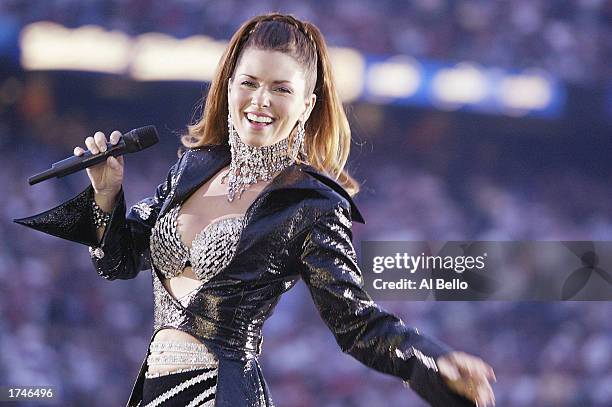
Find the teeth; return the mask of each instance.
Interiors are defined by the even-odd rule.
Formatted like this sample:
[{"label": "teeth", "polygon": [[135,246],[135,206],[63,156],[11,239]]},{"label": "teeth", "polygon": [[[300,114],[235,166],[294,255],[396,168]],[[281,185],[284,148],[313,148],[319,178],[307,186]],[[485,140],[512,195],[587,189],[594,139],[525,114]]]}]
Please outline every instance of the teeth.
[{"label": "teeth", "polygon": [[248,113],[247,116],[248,119],[256,122],[263,123],[271,123],[272,121],[272,119],[268,117],[260,116],[250,113]]}]

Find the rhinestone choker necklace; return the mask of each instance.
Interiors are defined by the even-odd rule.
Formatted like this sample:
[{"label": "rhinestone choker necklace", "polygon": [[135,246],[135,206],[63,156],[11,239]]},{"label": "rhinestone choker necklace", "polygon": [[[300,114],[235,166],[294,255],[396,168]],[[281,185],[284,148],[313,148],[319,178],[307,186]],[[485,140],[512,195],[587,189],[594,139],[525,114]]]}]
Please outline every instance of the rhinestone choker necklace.
[{"label": "rhinestone choker necklace", "polygon": [[258,180],[269,181],[278,172],[283,170],[295,162],[289,155],[289,150],[288,137],[272,145],[257,147],[247,145],[240,138],[235,129],[231,128],[229,132],[229,140],[231,155],[231,161],[229,171],[222,177],[221,182],[224,184],[227,178],[228,182],[228,201],[232,202],[236,196],[240,199],[242,194],[250,185],[255,184]]}]

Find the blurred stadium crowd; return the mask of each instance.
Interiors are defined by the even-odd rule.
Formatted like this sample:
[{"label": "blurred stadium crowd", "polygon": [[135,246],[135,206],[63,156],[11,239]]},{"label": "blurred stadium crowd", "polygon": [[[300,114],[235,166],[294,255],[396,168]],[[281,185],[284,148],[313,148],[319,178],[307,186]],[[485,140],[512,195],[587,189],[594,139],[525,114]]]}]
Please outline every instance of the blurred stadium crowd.
[{"label": "blurred stadium crowd", "polygon": [[[46,210],[82,189],[88,183],[84,174],[29,187],[25,178],[67,155],[93,129],[127,128],[136,114],[122,108],[130,103],[113,100],[114,108],[83,98],[82,107],[63,111],[62,100],[73,96],[73,90],[63,75],[32,74],[17,76],[23,88],[19,100],[0,114],[0,153],[3,157],[0,236],[0,273],[4,279],[0,289],[0,382],[8,384],[57,384],[66,405],[113,406],[124,402],[146,349],[152,322],[152,296],[148,271],[129,282],[108,282],[95,275],[86,248],[13,225],[9,219]],[[507,240],[590,239],[609,240],[612,236],[612,196],[604,181],[610,177],[610,166],[602,178],[586,174],[569,158],[559,167],[547,167],[545,153],[534,163],[514,157],[507,160],[524,166],[510,178],[494,165],[512,154],[512,146],[504,145],[504,140],[482,143],[488,120],[497,124],[498,118],[477,118],[482,131],[456,145],[452,144],[470,124],[454,114],[406,112],[371,106],[353,106],[351,115],[358,142],[353,151],[352,166],[364,189],[356,199],[369,224],[355,227],[355,241],[382,239],[492,239]],[[381,305],[403,317],[406,322],[459,348],[482,356],[496,368],[498,405],[551,407],[572,406],[604,407],[612,404],[612,323],[609,303],[441,302],[385,302]],[[262,363],[277,404],[281,406],[377,406],[424,405],[398,381],[368,370],[341,353],[319,318],[303,284],[299,284],[282,301],[266,327]],[[182,127],[178,119],[162,132],[161,146],[127,158],[125,191],[129,203],[149,195],[175,158],[177,139],[168,131]],[[87,82],[94,94],[108,87],[105,78],[73,77],[75,88]],[[177,100],[175,91],[148,90],[156,96],[145,103],[169,108],[167,100]],[[560,139],[547,139],[542,149],[554,148]],[[534,140],[527,138],[530,149],[536,149]]]},{"label": "blurred stadium crowd", "polygon": [[[108,282],[95,275],[86,248],[22,228],[10,220],[50,208],[85,188],[88,179],[82,174],[29,187],[26,178],[72,153],[73,146],[95,130],[127,129],[155,123],[163,139],[159,146],[127,158],[125,191],[128,204],[150,195],[176,157],[177,138],[172,134],[188,122],[200,89],[192,84],[136,84],[107,75],[24,73],[0,66],[0,154],[3,159],[0,201],[0,385],[56,385],[63,399],[58,405],[123,406],[145,353],[152,324],[151,277],[144,271],[135,280]],[[609,133],[574,116],[555,121],[480,116],[384,106],[356,105],[348,107],[355,138],[350,166],[363,188],[356,201],[369,224],[354,226],[355,242],[380,239],[481,240],[612,240],[612,201]],[[351,46],[369,53],[400,53],[447,60],[469,59],[488,64],[543,67],[582,85],[609,78],[610,28],[611,2],[594,0],[542,1],[453,1],[432,0],[363,2],[319,1],[307,3],[263,1],[255,3],[229,1],[216,3],[213,13],[207,1],[111,0],[27,2],[7,0],[0,3],[0,18],[22,24],[43,19],[71,26],[93,23],[132,33],[160,31],[179,36],[204,34],[227,39],[240,21],[257,12],[275,9],[288,10],[317,23],[333,46]],[[380,303],[403,318],[405,322],[462,350],[482,356],[496,369],[498,381],[494,386],[499,407],[609,407],[612,403],[612,305],[607,302],[393,302]],[[265,329],[262,364],[275,401],[279,406],[424,406],[400,381],[369,370],[342,353],[318,316],[303,283],[284,296]]]},{"label": "blurred stadium crowd", "polygon": [[612,20],[612,2],[605,0],[419,0],[405,1],[379,0],[374,3],[366,0],[319,0],[307,2],[292,0],[261,0],[256,2],[197,0],[166,1],[162,0],[61,0],[39,1],[3,0],[0,5],[4,25],[17,24],[21,25],[40,20],[54,21],[70,27],[93,24],[129,33],[162,32],[178,37],[202,34],[219,39],[229,38],[236,28],[236,24],[256,14],[273,10],[289,11],[316,24],[331,44],[356,48],[368,54],[404,54],[420,58],[450,61],[469,61],[507,68],[541,68],[566,80],[577,83],[598,83],[610,75]]}]

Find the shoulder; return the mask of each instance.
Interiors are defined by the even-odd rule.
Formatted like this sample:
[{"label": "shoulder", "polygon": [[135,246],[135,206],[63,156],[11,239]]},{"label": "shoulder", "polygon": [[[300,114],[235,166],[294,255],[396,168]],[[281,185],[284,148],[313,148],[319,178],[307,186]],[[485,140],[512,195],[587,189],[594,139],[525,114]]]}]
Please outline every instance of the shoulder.
[{"label": "shoulder", "polygon": [[337,207],[339,204],[350,210],[350,214],[353,221],[365,224],[365,221],[362,215],[350,194],[335,180],[327,175],[322,173],[310,165],[301,164],[296,167],[311,180],[310,181],[316,185],[319,192],[323,193],[326,198],[330,200],[333,208]]},{"label": "shoulder", "polygon": [[178,157],[177,166],[182,172],[186,169],[200,171],[207,168],[224,164],[231,159],[231,155],[229,145],[225,144],[210,144],[192,148],[181,146],[178,152]]}]

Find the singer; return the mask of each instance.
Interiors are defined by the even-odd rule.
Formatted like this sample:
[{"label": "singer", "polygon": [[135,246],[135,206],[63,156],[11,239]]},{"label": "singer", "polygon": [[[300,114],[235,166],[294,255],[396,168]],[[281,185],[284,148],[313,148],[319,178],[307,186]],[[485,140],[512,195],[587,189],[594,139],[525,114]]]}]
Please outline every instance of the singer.
[{"label": "singer", "polygon": [[[281,296],[302,277],[323,320],[335,336],[340,348],[367,366],[401,379],[433,406],[485,406],[495,404],[490,381],[495,379],[492,368],[478,357],[459,352],[404,325],[400,319],[377,306],[364,291],[352,241],[351,223],[364,221],[352,198],[359,186],[343,169],[350,151],[350,128],[335,88],[326,42],[316,26],[290,16],[275,13],[255,17],[244,23],[232,37],[208,93],[203,114],[183,138],[179,158],[154,194],[127,209],[123,193],[124,157],[112,157],[86,169],[92,184],[76,197],[47,212],[15,221],[42,231],[89,246],[96,273],[109,280],[134,278],[141,270],[151,270],[154,296],[154,328],[149,347],[126,406],[273,406],[258,360],[262,345],[262,327]],[[84,141],[89,154],[103,154],[107,149],[107,137],[99,131]],[[122,135],[116,131],[110,134],[110,145],[117,145]],[[86,150],[76,146],[73,154],[80,157]]]}]

